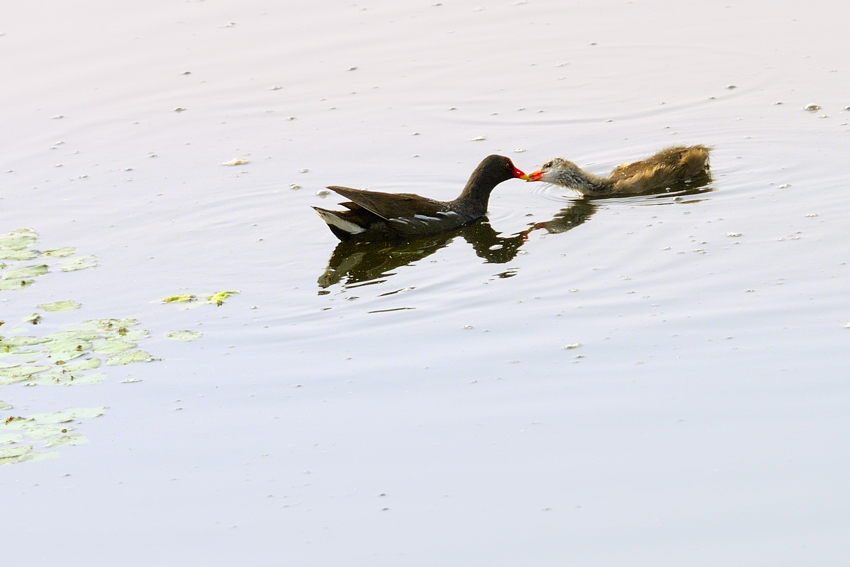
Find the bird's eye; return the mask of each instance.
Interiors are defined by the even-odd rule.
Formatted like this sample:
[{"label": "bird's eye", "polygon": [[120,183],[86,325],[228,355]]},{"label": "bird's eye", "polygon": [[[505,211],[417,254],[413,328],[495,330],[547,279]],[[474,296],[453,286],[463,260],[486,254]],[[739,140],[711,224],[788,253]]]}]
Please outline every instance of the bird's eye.
[{"label": "bird's eye", "polygon": [[542,167],[542,169],[547,169],[551,168],[554,164],[554,162],[550,160],[551,161],[546,162]]}]

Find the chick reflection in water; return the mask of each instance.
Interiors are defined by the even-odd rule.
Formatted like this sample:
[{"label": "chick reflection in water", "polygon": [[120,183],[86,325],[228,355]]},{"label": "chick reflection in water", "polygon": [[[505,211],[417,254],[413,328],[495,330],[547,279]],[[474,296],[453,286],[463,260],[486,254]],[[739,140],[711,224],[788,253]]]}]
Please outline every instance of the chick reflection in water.
[{"label": "chick reflection in water", "polygon": [[323,274],[318,279],[319,287],[326,288],[341,282],[345,285],[359,284],[380,283],[392,276],[395,269],[421,260],[433,254],[453,241],[456,237],[461,237],[471,244],[477,256],[484,259],[486,263],[505,263],[512,260],[526,240],[528,231],[512,236],[502,237],[491,226],[487,220],[481,220],[463,228],[416,240],[396,243],[380,242],[370,243],[340,242],[334,251]]}]

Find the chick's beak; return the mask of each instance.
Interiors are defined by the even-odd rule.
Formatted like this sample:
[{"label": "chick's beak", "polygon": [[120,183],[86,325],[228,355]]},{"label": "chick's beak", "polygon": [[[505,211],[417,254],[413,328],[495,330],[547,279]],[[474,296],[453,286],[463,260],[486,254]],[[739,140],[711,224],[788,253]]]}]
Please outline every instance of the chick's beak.
[{"label": "chick's beak", "polygon": [[540,181],[543,173],[541,170],[537,170],[526,176],[526,180],[529,181]]}]

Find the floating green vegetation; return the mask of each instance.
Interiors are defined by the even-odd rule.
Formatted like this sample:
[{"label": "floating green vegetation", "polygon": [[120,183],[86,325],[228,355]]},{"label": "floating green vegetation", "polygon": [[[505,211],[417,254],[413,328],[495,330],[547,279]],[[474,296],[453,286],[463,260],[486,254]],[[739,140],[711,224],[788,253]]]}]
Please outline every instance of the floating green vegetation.
[{"label": "floating green vegetation", "polygon": [[214,303],[218,306],[222,305],[226,299],[233,295],[241,293],[239,291],[220,291],[209,296],[206,300],[210,303]]},{"label": "floating green vegetation", "polygon": [[66,272],[76,271],[98,266],[94,256],[89,255],[76,258],[70,258],[60,261],[61,271]]},{"label": "floating green vegetation", "polygon": [[43,443],[44,448],[53,448],[68,445],[76,445],[88,442],[84,435],[73,431],[72,423],[101,416],[107,408],[100,407],[96,408],[76,408],[57,412],[33,414],[28,416],[4,416],[0,422],[0,445],[10,445],[9,447],[0,449],[0,465],[32,461],[56,456],[57,452],[36,451],[36,443]]},{"label": "floating green vegetation", "polygon": [[46,264],[40,264],[38,265],[33,265],[20,268],[7,270],[3,273],[2,278],[4,280],[19,280],[29,278],[37,277],[48,273],[49,269]]},{"label": "floating green vegetation", "polygon": [[23,383],[29,385],[81,385],[99,383],[105,379],[105,373],[91,373],[105,363],[107,366],[122,365],[153,360],[152,355],[137,348],[138,342],[151,336],[148,330],[131,328],[139,324],[137,319],[127,318],[123,319],[99,319],[83,321],[69,329],[40,336],[29,336],[21,335],[0,337],[0,354],[12,356],[11,364],[4,364],[0,369],[0,385]]},{"label": "floating green vegetation", "polygon": [[181,330],[174,330],[166,332],[166,338],[172,340],[178,341],[189,342],[199,339],[203,336],[203,332],[199,331]]},{"label": "floating green vegetation", "polygon": [[185,303],[192,302],[197,300],[197,296],[190,294],[184,294],[180,295],[175,295],[166,297],[161,300],[162,303]]},{"label": "floating green vegetation", "polygon": [[[222,291],[207,295],[202,303],[209,304],[214,304],[218,306],[223,305],[224,301],[231,296],[241,292],[237,290],[230,291]],[[198,296],[194,294],[183,294],[181,295],[174,295],[165,297],[159,300],[162,303],[194,303],[198,301]]]},{"label": "floating green vegetation", "polygon": [[81,308],[81,303],[74,300],[64,300],[66,301],[61,301],[49,303],[39,304],[38,307],[45,311],[49,312],[53,312],[73,310]]},{"label": "floating green vegetation", "polygon": [[30,314],[32,315],[26,316],[23,320],[24,322],[34,324],[32,325],[38,324],[41,320],[41,314],[37,313]]},{"label": "floating green vegetation", "polygon": [[67,257],[72,255],[76,252],[76,248],[72,247],[65,247],[56,249],[44,251],[41,256],[50,257]]},{"label": "floating green vegetation", "polygon": [[[94,267],[98,264],[93,256],[69,257],[76,253],[76,249],[72,247],[65,247],[48,250],[43,252],[32,248],[37,242],[38,236],[36,232],[29,228],[22,228],[5,234],[0,234],[0,269],[0,291],[11,291],[28,287],[39,277],[51,271],[50,265],[44,261],[60,258],[59,266],[61,271],[74,271]],[[17,265],[23,262],[29,262],[38,258],[43,262],[27,265]]]},{"label": "floating green vegetation", "polygon": [[136,362],[145,362],[153,360],[153,357],[147,352],[140,350],[132,350],[117,354],[109,358],[106,362],[106,364],[111,366],[124,365]]}]

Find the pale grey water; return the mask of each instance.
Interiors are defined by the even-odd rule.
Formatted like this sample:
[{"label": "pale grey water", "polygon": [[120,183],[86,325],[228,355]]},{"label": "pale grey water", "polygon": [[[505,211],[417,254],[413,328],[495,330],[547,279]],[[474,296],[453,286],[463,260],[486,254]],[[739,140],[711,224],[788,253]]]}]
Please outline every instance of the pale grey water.
[{"label": "pale grey water", "polygon": [[[67,388],[2,386],[0,399],[15,406],[1,417],[109,405],[106,414],[76,426],[90,443],[58,448],[58,458],[0,466],[4,558],[29,564],[390,565],[845,565],[850,507],[846,437],[850,426],[847,155],[850,148],[850,59],[844,28],[849,9],[828,3],[561,3],[379,2],[372,3],[158,2],[129,6],[98,2],[12,6],[0,24],[4,94],[0,233],[27,226],[39,231],[39,249],[69,246],[97,257],[98,268],[43,276],[25,290],[0,293],[0,318],[12,326],[43,302],[74,298],[82,310],[45,315],[42,333],[94,317],[138,317],[155,336],[144,346],[161,361],[107,368],[103,384]],[[330,183],[453,198],[484,155],[503,152],[528,172],[558,154],[600,173],[674,143],[713,144],[711,192],[681,197],[640,197],[599,201],[566,233],[533,232],[506,263],[486,262],[462,236],[369,282],[318,284],[337,242],[308,205],[338,202],[315,194]],[[562,188],[510,181],[498,187],[490,201],[490,225],[506,238],[578,201]],[[168,294],[241,290],[222,306],[185,310],[155,302]],[[161,340],[166,329],[204,329],[204,338],[187,344]],[[234,168],[219,165],[238,156],[251,162]]]}]

